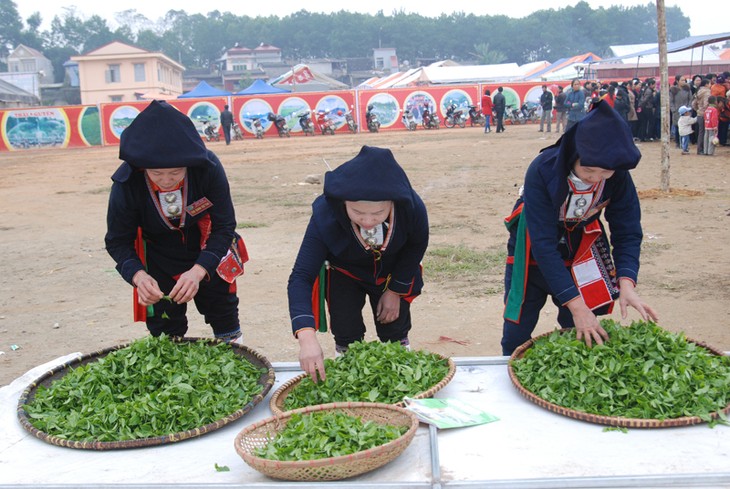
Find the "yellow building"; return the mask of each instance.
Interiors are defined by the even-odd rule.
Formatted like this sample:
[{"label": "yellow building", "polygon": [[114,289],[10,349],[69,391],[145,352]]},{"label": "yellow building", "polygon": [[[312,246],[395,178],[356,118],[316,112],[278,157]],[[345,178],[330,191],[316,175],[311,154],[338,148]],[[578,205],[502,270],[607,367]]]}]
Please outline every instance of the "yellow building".
[{"label": "yellow building", "polygon": [[90,105],[103,103],[175,98],[182,93],[183,66],[160,52],[152,52],[116,41],[84,54],[70,58],[78,63],[81,98],[81,104]]}]

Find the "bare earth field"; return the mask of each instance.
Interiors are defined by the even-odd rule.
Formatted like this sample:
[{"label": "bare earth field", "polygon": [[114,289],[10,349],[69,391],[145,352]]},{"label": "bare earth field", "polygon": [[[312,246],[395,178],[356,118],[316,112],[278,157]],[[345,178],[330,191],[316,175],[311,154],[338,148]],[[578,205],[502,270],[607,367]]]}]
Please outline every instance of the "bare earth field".
[{"label": "bare earth field", "polygon": [[[298,349],[288,322],[286,282],[310,213],[310,204],[322,185],[303,183],[308,175],[323,175],[326,160],[333,168],[354,156],[364,144],[391,148],[428,207],[432,241],[424,262],[426,287],[413,306],[414,325],[411,344],[450,356],[500,356],[503,260],[507,234],[501,219],[510,212],[527,166],[541,148],[552,143],[555,133],[538,133],[535,125],[508,127],[506,133],[485,135],[477,128],[388,133],[246,140],[230,144],[209,143],[225,166],[230,180],[241,234],[245,237],[251,259],[238,284],[245,343],[272,361],[296,361]],[[38,150],[0,154],[0,199],[3,209],[0,225],[0,352],[0,385],[4,385],[33,367],[72,352],[88,353],[147,335],[144,323],[132,323],[132,288],[119,277],[103,243],[110,176],[119,164],[117,147],[68,150]],[[643,158],[633,175],[641,195],[645,237],[638,293],[660,312],[660,325],[725,351],[730,350],[730,254],[726,247],[730,237],[730,149],[720,146],[714,156],[682,155],[671,149],[671,194],[659,193],[661,142],[640,144]],[[448,259],[461,260],[468,254],[492,262],[492,266],[466,265],[463,273],[449,273]],[[189,310],[191,337],[212,335],[192,304]],[[555,307],[545,306],[537,333],[557,327]],[[320,335],[327,354],[334,353],[330,335]],[[627,322],[638,317],[632,311]],[[618,307],[612,317],[619,320]]]}]

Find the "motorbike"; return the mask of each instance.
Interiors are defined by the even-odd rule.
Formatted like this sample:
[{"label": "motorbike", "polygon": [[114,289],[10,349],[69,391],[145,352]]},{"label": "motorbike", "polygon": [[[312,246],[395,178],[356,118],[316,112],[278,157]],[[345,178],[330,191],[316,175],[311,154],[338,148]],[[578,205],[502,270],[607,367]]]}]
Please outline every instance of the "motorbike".
[{"label": "motorbike", "polygon": [[464,128],[466,124],[466,119],[463,113],[463,110],[458,109],[457,105],[453,103],[447,107],[445,116],[444,125],[448,128],[452,128],[458,125],[459,127]]},{"label": "motorbike", "polygon": [[216,140],[214,141],[219,141],[220,137],[219,130],[218,132],[218,127],[214,126],[209,120],[202,121],[203,131],[204,135],[207,141]]},{"label": "motorbike", "polygon": [[235,140],[243,140],[243,134],[241,129],[238,123],[234,121],[231,127],[232,139]]},{"label": "motorbike", "polygon": [[329,117],[327,113],[323,111],[320,111],[317,116],[317,123],[322,135],[329,133],[333,136],[335,133],[335,125],[333,120]]},{"label": "motorbike", "polygon": [[254,134],[257,139],[262,139],[264,135],[264,131],[262,123],[260,118],[254,118],[252,122],[252,126]]},{"label": "motorbike", "polygon": [[514,106],[512,105],[508,105],[505,111],[505,121],[509,121],[513,125],[521,124],[525,124],[527,121],[523,112]]},{"label": "motorbike", "polygon": [[290,137],[290,131],[286,123],[286,119],[283,116],[276,114],[270,112],[267,117],[269,121],[273,123],[277,130],[279,137]]},{"label": "motorbike", "polygon": [[413,115],[409,109],[403,111],[401,119],[405,127],[410,131],[415,131],[417,127],[417,124]]},{"label": "motorbike", "polygon": [[372,110],[371,105],[366,113],[366,119],[368,130],[375,133],[379,132],[380,125],[381,125],[376,114]]},{"label": "motorbike", "polygon": [[526,102],[519,108],[524,116],[526,123],[527,121],[534,122],[538,122],[540,118],[538,114],[538,104],[534,103]]},{"label": "motorbike", "polygon": [[354,119],[352,111],[352,105],[350,109],[344,115],[347,126],[351,133],[357,133],[358,127],[358,126]]},{"label": "motorbike", "polygon": [[481,112],[476,105],[469,105],[469,109],[468,114],[471,127],[478,126],[484,126],[486,121],[485,116]]},{"label": "motorbike", "polygon": [[440,120],[436,114],[432,114],[428,106],[424,106],[422,112],[422,126],[426,129],[439,129],[440,125]]},{"label": "motorbike", "polygon": [[298,114],[298,121],[301,128],[305,136],[310,135],[314,135],[314,127],[311,118],[309,111]]}]

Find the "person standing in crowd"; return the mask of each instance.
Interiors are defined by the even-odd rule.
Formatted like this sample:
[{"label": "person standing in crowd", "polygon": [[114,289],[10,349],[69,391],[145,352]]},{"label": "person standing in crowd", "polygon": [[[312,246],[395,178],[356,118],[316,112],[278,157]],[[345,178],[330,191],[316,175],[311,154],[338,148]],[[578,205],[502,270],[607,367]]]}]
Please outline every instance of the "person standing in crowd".
[{"label": "person standing in crowd", "polygon": [[698,74],[694,74],[692,78],[692,82],[690,86],[692,94],[692,101],[690,105],[693,111],[692,116],[697,118],[697,122],[695,124],[693,128],[693,132],[690,137],[691,144],[698,144],[698,135],[700,120],[702,117],[702,115],[697,113],[697,111],[695,108],[695,100],[701,84],[702,76]]},{"label": "person standing in crowd", "polygon": [[628,126],[628,116],[630,109],[630,104],[626,90],[620,87],[616,90],[616,94],[614,102],[614,108],[624,121],[626,121]]},{"label": "person standing in crowd", "polygon": [[490,124],[493,112],[493,106],[490,89],[485,89],[484,94],[481,99],[481,111],[485,118],[485,126],[484,133],[491,133],[491,128]]},{"label": "person standing in crowd", "polygon": [[683,156],[689,154],[689,148],[690,136],[693,131],[693,126],[696,121],[696,117],[692,117],[692,111],[690,107],[686,106],[681,106],[678,110],[679,119],[678,120],[678,132],[682,153]]},{"label": "person standing in crowd", "polygon": [[241,336],[235,279],[243,273],[243,265],[248,258],[243,240],[236,232],[236,219],[228,181],[224,169],[216,155],[206,148],[192,121],[184,114],[166,102],[152,101],[121,134],[119,157],[124,161],[113,175],[107,215],[106,249],[116,263],[116,268],[123,278],[134,287],[135,303],[135,321],[145,321],[151,335],[184,336],[188,328],[187,305],[192,299],[217,339],[232,341]]},{"label": "person standing in crowd", "polygon": [[638,141],[638,115],[636,111],[636,92],[634,88],[634,83],[639,80],[632,80],[626,83],[626,92],[628,96],[629,104],[629,110],[627,119],[631,130],[634,141]]},{"label": "person standing in crowd", "polygon": [[288,282],[289,309],[293,331],[300,347],[299,358],[301,368],[315,381],[325,378],[323,351],[316,337],[316,329],[321,330],[324,305],[317,298],[324,289],[337,354],[345,352],[350,344],[363,339],[366,331],[362,311],[368,297],[378,338],[382,341],[393,341],[408,346],[411,326],[410,303],[420,293],[423,285],[421,262],[428,246],[429,232],[427,212],[424,203],[412,187],[406,174],[389,149],[363,146],[358,156],[325,174],[323,194],[314,200],[311,217]]},{"label": "person standing in crowd", "polygon": [[692,103],[692,107],[697,115],[697,154],[701,155],[706,153],[704,131],[705,133],[704,118],[705,112],[709,104],[710,90],[710,81],[704,77],[700,83],[699,88]]},{"label": "person standing in crowd", "polygon": [[692,98],[691,90],[684,75],[675,75],[675,82],[669,90],[669,97],[671,116],[671,135],[674,140],[678,149],[680,146],[680,139],[678,130],[679,112],[679,108],[685,106],[690,106]]},{"label": "person standing in crowd", "polygon": [[553,105],[553,93],[548,89],[547,85],[542,84],[542,89],[543,91],[540,98],[540,104],[542,109],[542,113],[540,121],[540,127],[538,132],[543,132],[544,125],[547,120],[547,132],[551,132],[552,115]]},{"label": "person standing in crowd", "polygon": [[222,126],[225,139],[226,145],[230,145],[231,139],[231,130],[234,120],[233,114],[229,109],[229,105],[224,105],[224,109],[221,113],[220,117],[220,121]]},{"label": "person standing in crowd", "polygon": [[[617,297],[622,318],[626,318],[629,306],[635,308],[644,320],[657,320],[657,314],[636,292],[642,236],[639,199],[629,171],[637,166],[641,155],[634,142],[628,126],[609,105],[600,100],[583,119],[574,125],[554,144],[542,150],[527,169],[523,188],[511,215],[504,220],[510,232],[505,279],[505,305],[502,344],[503,355],[511,355],[517,347],[530,339],[548,295],[558,308],[557,322],[564,328],[575,327],[577,337],[589,346],[609,340],[596,316],[610,313]],[[611,246],[600,218],[603,212],[609,227]],[[591,269],[592,273],[575,273],[578,266],[582,272]]]},{"label": "person standing in crowd", "polygon": [[554,106],[556,110],[556,132],[559,133],[566,127],[567,121],[567,108],[565,107],[565,103],[566,95],[562,86],[558,85],[558,93],[554,101]]},{"label": "person standing in crowd", "polygon": [[725,79],[723,75],[716,76],[715,82],[711,85],[710,90],[712,95],[716,97],[726,97],[726,92]]},{"label": "person standing in crowd", "polygon": [[718,118],[718,138],[720,146],[728,146],[728,131],[730,127],[730,106],[726,97],[717,98]]},{"label": "person standing in crowd", "polygon": [[493,99],[493,106],[495,114],[496,120],[496,133],[504,132],[505,128],[503,123],[504,115],[506,107],[506,99],[503,93],[503,87],[499,86],[497,92]]},{"label": "person standing in crowd", "polygon": [[585,116],[585,107],[586,95],[581,86],[580,79],[576,78],[571,81],[571,87],[566,95],[565,104],[567,111],[567,124],[565,128],[565,133]]},{"label": "person standing in crowd", "polygon": [[645,80],[640,94],[637,111],[639,120],[638,136],[640,141],[644,142],[653,141],[654,125],[655,90],[656,82],[652,77]]},{"label": "person standing in crowd", "polygon": [[711,95],[708,99],[708,105],[704,113],[704,150],[706,155],[714,155],[715,145],[715,140],[719,140],[717,136],[719,121],[717,105],[717,98]]}]

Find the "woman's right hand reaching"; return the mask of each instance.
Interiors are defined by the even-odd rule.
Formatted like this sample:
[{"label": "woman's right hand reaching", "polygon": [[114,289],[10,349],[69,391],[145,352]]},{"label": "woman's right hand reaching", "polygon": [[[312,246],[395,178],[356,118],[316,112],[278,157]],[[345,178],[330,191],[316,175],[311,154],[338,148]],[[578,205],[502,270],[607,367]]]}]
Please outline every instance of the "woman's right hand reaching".
[{"label": "woman's right hand reaching", "polygon": [[326,379],[324,364],[323,352],[319,343],[316,337],[316,330],[307,328],[298,331],[297,336],[300,346],[299,359],[301,369],[309,375],[314,383]]},{"label": "woman's right hand reaching", "polygon": [[138,302],[140,305],[147,306],[155,304],[161,300],[164,295],[155,279],[146,272],[142,270],[135,274],[132,280],[133,284],[137,289]]}]

